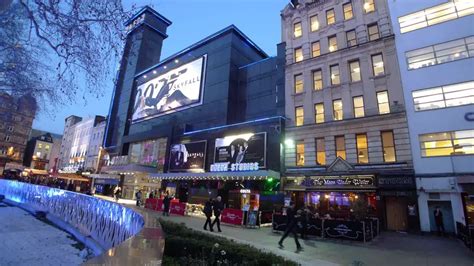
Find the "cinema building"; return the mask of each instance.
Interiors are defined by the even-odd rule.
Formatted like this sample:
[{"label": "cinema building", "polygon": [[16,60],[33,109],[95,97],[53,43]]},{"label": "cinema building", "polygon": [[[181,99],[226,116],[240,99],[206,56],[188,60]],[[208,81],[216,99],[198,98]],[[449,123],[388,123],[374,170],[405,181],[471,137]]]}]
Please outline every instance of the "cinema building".
[{"label": "cinema building", "polygon": [[326,1],[300,1],[289,3],[282,12],[282,41],[286,43],[285,89],[286,103],[285,114],[289,119],[286,123],[284,164],[286,168],[282,182],[288,198],[294,200],[299,205],[309,205],[322,215],[329,214],[334,218],[350,218],[358,202],[363,201],[370,215],[379,218],[381,228],[400,231],[419,230],[417,198],[407,121],[394,38],[386,1],[382,0]]},{"label": "cinema building", "polygon": [[[266,202],[276,200],[274,191],[278,190],[281,152],[280,146],[284,124],[284,59],[278,56],[271,58],[236,27],[232,25],[201,40],[165,59],[160,59],[162,43],[167,36],[166,29],[171,22],[147,6],[131,20],[117,86],[114,93],[108,118],[104,147],[107,153],[108,163],[103,169],[102,175],[111,177],[116,176],[123,187],[123,196],[131,199],[139,188],[146,193],[157,190],[167,191],[196,211],[210,197],[221,195],[227,208],[257,208]],[[285,47],[279,44],[278,50],[281,55]]]}]

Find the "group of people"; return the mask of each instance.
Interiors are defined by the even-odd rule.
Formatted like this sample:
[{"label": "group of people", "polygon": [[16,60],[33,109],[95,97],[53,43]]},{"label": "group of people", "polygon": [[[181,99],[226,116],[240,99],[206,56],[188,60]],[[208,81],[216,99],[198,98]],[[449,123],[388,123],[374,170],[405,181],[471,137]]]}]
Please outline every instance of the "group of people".
[{"label": "group of people", "polygon": [[[212,233],[214,231],[213,227],[217,224],[217,230],[218,232],[222,232],[220,226],[220,218],[222,210],[224,209],[221,196],[219,196],[214,199],[210,198],[205,204],[203,210],[204,213],[206,217],[206,221],[204,225],[204,230],[206,230],[209,225],[209,229]],[[213,213],[214,215],[214,221],[211,220]]]},{"label": "group of people", "polygon": [[16,180],[20,182],[28,183],[38,185],[65,190],[82,193],[90,195],[91,191],[90,184],[87,182],[81,182],[54,177],[34,175],[30,176],[30,175],[25,176],[12,174],[8,172],[4,174],[4,178],[10,180]]}]

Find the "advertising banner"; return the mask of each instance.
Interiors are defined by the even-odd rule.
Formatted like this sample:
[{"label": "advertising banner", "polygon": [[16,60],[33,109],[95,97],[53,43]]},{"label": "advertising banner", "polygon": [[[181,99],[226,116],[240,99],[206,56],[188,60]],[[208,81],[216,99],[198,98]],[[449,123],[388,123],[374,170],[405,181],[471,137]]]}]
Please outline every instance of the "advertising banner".
[{"label": "advertising banner", "polygon": [[251,133],[232,136],[216,139],[215,144],[214,164],[211,165],[211,171],[255,171],[266,167],[266,132],[260,133]]},{"label": "advertising banner", "polygon": [[207,141],[201,141],[199,142],[195,142],[180,144],[172,144],[170,150],[169,170],[172,171],[203,170],[204,170],[205,165],[206,147]]},{"label": "advertising banner", "polygon": [[153,78],[137,87],[132,117],[132,122],[136,122],[185,109],[202,104],[202,100],[204,79],[204,73],[206,61],[206,55],[165,73]]},{"label": "advertising banner", "polygon": [[236,225],[242,225],[243,217],[243,211],[238,209],[233,209],[227,208],[223,210],[221,216],[221,221],[224,223]]},{"label": "advertising banner", "polygon": [[170,205],[170,213],[178,215],[180,215],[184,216],[185,214],[186,207],[186,203],[177,202],[173,202],[173,200]]}]

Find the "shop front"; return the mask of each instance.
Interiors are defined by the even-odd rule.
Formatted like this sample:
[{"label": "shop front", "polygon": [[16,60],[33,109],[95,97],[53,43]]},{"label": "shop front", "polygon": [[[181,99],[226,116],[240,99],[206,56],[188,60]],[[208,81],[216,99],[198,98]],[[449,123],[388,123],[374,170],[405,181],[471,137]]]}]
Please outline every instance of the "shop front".
[{"label": "shop front", "polygon": [[[259,170],[257,171],[229,172],[180,173],[151,174],[151,178],[160,179],[162,184],[162,192],[166,192],[176,200],[176,206],[179,202],[186,209],[181,215],[189,215],[193,216],[204,217],[203,209],[205,202],[211,199],[214,200],[217,196],[221,196],[224,205],[224,209],[222,213],[222,222],[237,225],[247,225],[248,217],[254,219],[250,221],[255,226],[260,224],[260,216],[264,215],[268,220],[275,206],[273,203],[282,202],[282,197],[278,198],[279,193],[270,190],[270,188],[275,188],[279,177],[279,173],[269,170]],[[148,202],[155,202],[151,208],[157,210],[161,210],[161,201],[149,199]],[[275,195],[275,197],[269,197],[269,195]]]},{"label": "shop front", "polygon": [[377,198],[378,196],[379,205],[382,210],[383,220],[382,218],[383,228],[393,231],[405,231],[416,232],[420,230],[419,221],[417,197],[415,180],[413,174],[401,174],[397,175],[379,175],[377,178],[378,186]]}]

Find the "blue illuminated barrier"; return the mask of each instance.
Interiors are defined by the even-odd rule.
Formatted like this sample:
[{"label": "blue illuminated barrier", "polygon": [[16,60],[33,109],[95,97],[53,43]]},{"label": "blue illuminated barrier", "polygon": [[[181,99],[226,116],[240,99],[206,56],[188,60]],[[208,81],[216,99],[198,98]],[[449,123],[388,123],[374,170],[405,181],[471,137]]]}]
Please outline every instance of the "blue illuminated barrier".
[{"label": "blue illuminated barrier", "polygon": [[59,220],[74,228],[83,236],[94,241],[106,252],[86,262],[93,264],[111,264],[116,265],[137,264],[160,265],[164,246],[164,240],[160,225],[155,218],[151,217],[145,211],[127,208],[115,203],[86,195],[53,188],[14,181],[0,179],[0,195],[4,196],[6,200],[30,211],[39,211],[47,213],[47,218],[51,220]]}]

